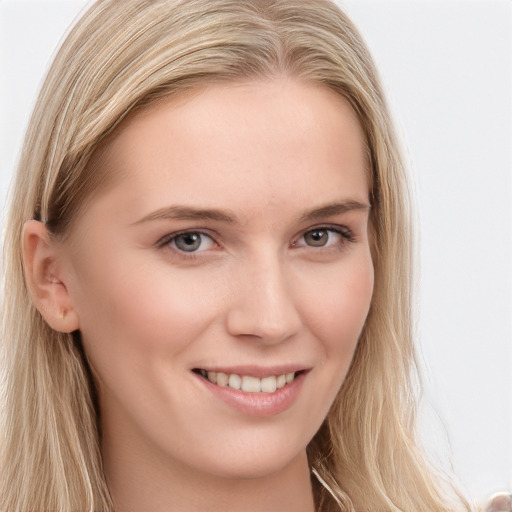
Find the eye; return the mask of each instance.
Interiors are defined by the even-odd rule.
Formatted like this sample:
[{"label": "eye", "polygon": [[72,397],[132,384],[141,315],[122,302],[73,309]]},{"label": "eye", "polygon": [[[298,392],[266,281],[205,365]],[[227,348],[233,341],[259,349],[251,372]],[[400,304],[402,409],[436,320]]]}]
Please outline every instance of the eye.
[{"label": "eye", "polygon": [[209,249],[214,246],[215,243],[212,238],[205,234],[200,232],[183,232],[172,236],[166,240],[166,244],[170,245],[174,249],[178,251],[189,253],[201,252]]},{"label": "eye", "polygon": [[346,242],[353,240],[349,231],[341,228],[321,227],[306,231],[298,240],[294,245],[303,247],[305,246],[322,248],[325,247],[338,246],[342,245]]},{"label": "eye", "polygon": [[328,244],[330,238],[332,238],[332,235],[330,231],[325,229],[315,229],[317,230],[310,231],[304,234],[304,240],[307,245],[317,247],[322,247]]}]

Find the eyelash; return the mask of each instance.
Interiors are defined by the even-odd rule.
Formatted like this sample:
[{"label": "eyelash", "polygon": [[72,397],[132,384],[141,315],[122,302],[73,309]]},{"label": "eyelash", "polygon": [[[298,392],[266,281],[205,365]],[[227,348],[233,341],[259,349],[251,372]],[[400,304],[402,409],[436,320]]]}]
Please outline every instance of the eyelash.
[{"label": "eyelash", "polygon": [[180,236],[189,235],[198,235],[209,238],[216,246],[219,246],[212,235],[207,232],[201,230],[195,229],[190,229],[177,232],[166,235],[162,238],[156,244],[158,248],[167,248],[171,250],[174,254],[178,255],[182,258],[189,259],[196,259],[198,256],[196,251],[191,251],[189,252],[181,250],[176,247],[172,247],[171,244],[177,240]]},{"label": "eyelash", "polygon": [[[325,251],[332,250],[342,250],[347,243],[355,242],[355,238],[350,230],[344,226],[321,225],[321,226],[314,227],[302,232],[300,236],[290,245],[295,248],[301,248],[305,247],[321,249]],[[198,235],[209,238],[213,244],[218,247],[220,246],[216,241],[214,237],[209,233],[199,229],[190,229],[168,234],[161,238],[156,244],[157,248],[168,248],[179,257],[192,260],[198,258],[198,253],[204,251],[184,251],[176,247],[170,245],[177,240],[180,236],[187,235]],[[342,240],[335,246],[317,246],[305,244],[298,245],[299,240],[309,234],[316,232],[320,232],[324,231],[329,233],[333,233],[340,236]]]},{"label": "eyelash", "polygon": [[[304,231],[292,245],[296,247],[309,247],[327,250],[332,249],[338,250],[343,249],[346,243],[352,242],[356,241],[352,233],[348,228],[340,226],[324,225],[308,229],[309,230]],[[328,246],[323,245],[319,246],[309,245],[308,244],[299,246],[297,242],[302,238],[309,234],[316,232],[323,232],[333,233],[340,236],[342,240],[335,246],[330,245]]]}]

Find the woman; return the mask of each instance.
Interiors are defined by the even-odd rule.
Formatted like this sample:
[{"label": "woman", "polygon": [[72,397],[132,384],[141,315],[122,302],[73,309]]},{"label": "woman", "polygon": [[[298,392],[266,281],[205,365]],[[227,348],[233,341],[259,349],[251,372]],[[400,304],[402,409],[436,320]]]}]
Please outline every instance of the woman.
[{"label": "woman", "polygon": [[65,40],[43,86],[26,139],[11,205],[5,251],[4,355],[7,368],[2,452],[1,511],[194,510],[386,511],[449,510],[456,508],[421,454],[413,433],[416,384],[411,321],[411,240],[407,183],[384,100],[369,54],[352,24],[331,2],[202,0],[148,2],[104,0],[94,3]]}]

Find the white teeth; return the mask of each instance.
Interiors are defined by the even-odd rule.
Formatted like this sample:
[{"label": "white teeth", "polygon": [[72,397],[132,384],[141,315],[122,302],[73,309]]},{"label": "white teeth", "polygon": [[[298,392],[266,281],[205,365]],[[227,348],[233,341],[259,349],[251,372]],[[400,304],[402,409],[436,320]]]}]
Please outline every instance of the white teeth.
[{"label": "white teeth", "polygon": [[252,392],[252,393],[261,391],[261,382],[259,378],[248,376],[243,376],[242,379],[242,383],[241,387],[242,391],[247,392]]},{"label": "white teeth", "polygon": [[296,374],[292,372],[275,376],[269,376],[261,379],[253,376],[242,376],[235,374],[228,374],[220,372],[200,370],[200,373],[211,382],[222,387],[228,387],[248,393],[256,393],[261,392],[268,393],[272,393],[292,382],[295,378]]},{"label": "white teeth", "polygon": [[224,373],[220,372],[217,372],[216,379],[216,384],[222,387],[227,387],[228,385],[228,381],[229,381],[228,377],[229,376]]},{"label": "white teeth", "polygon": [[229,377],[229,387],[235,389],[240,390],[241,386],[241,381],[242,383],[241,377],[235,374],[230,374]]},{"label": "white teeth", "polygon": [[269,376],[271,377],[266,377],[262,379],[261,380],[261,391],[269,393],[275,392],[277,387],[276,382],[276,377],[274,376]]}]

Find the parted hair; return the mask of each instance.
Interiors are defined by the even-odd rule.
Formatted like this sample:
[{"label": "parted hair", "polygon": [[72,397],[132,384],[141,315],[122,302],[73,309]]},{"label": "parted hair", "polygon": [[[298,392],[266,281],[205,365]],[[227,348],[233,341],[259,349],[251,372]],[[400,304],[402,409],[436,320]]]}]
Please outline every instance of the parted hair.
[{"label": "parted hair", "polygon": [[4,248],[4,300],[2,316],[2,350],[3,386],[0,449],[0,511],[7,512],[113,512],[102,468],[96,394],[78,332],[70,334],[56,332],[48,326],[30,300],[25,282],[21,251],[21,235],[24,223],[31,218],[45,222],[54,236],[63,236],[73,228],[73,219],[108,178],[100,165],[92,165],[92,155],[124,119],[153,103],[211,83],[283,76],[324,85],[347,99],[357,115],[364,133],[371,177],[371,221],[375,284],[371,306],[349,373],[323,425],[308,446],[309,463],[318,477],[313,484],[318,511],[398,512],[438,512],[467,507],[427,463],[415,435],[416,405],[420,389],[413,342],[413,240],[410,194],[397,140],[375,68],[364,42],[346,15],[331,0],[99,0],[91,5],[67,35],[44,80],[27,132],[11,196]]}]

